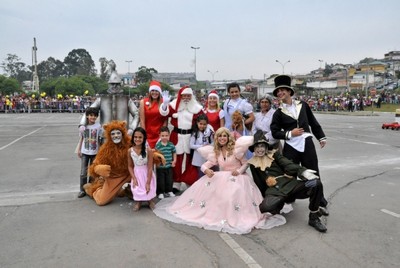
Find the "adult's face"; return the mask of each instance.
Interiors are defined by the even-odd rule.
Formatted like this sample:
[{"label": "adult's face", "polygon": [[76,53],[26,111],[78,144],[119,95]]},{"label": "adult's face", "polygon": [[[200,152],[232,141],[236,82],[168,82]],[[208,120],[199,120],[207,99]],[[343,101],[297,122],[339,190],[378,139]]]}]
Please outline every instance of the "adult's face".
[{"label": "adult's face", "polygon": [[122,140],[122,132],[119,130],[112,130],[111,133],[111,137],[112,141],[116,144],[119,144]]},{"label": "adult's face", "polygon": [[151,99],[155,99],[159,98],[160,94],[157,90],[151,90],[150,93]]},{"label": "adult's face", "polygon": [[279,100],[283,101],[284,103],[290,101],[288,100],[292,97],[290,95],[291,91],[289,89],[285,88],[281,88],[277,89],[277,94],[276,94]]},{"label": "adult's face", "polygon": [[182,94],[181,96],[181,100],[182,102],[187,103],[191,100],[192,96],[192,94]]},{"label": "adult's face", "polygon": [[270,102],[266,99],[262,99],[260,102],[260,108],[262,112],[267,112],[271,107],[271,106]]}]

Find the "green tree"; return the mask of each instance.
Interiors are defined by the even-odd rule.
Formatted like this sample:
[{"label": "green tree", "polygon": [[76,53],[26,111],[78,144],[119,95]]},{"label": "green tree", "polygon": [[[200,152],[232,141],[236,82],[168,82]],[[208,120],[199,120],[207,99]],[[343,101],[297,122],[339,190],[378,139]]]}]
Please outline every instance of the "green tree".
[{"label": "green tree", "polygon": [[67,76],[82,75],[96,75],[95,63],[94,62],[90,54],[84,49],[75,49],[68,53],[67,57],[65,57],[64,62]]},{"label": "green tree", "polygon": [[17,55],[13,54],[7,54],[7,58],[2,62],[3,68],[9,77],[17,79],[21,84],[21,82],[26,80],[30,80],[32,73],[26,65],[25,63],[21,62],[21,60]]},{"label": "green tree", "polygon": [[14,93],[15,92],[19,93],[22,92],[22,91],[18,82],[15,78],[9,78],[5,76],[1,75],[0,76],[0,95],[10,95]]},{"label": "green tree", "polygon": [[43,61],[38,64],[38,72],[39,80],[42,81],[46,80],[50,78],[54,78],[65,75],[65,66],[63,62],[52,57],[50,57],[45,61]]},{"label": "green tree", "polygon": [[138,68],[138,72],[136,72],[136,75],[137,83],[140,84],[144,83],[149,82],[151,81],[154,73],[158,73],[156,69],[152,68],[147,68],[146,66],[142,66]]},{"label": "green tree", "polygon": [[108,86],[107,82],[98,77],[94,76],[78,76],[80,79],[86,83],[90,84],[93,90],[92,92],[89,88],[89,95],[102,94],[108,93],[107,92]]},{"label": "green tree", "polygon": [[68,95],[76,95],[80,96],[85,95],[85,92],[88,91],[88,95],[95,95],[97,92],[94,90],[93,85],[97,86],[98,88],[102,88],[105,82],[98,78],[89,76],[74,76],[72,77],[65,77],[51,78],[45,81],[41,85],[41,91],[46,93],[49,96],[55,96],[58,94],[62,94],[63,96]]}]

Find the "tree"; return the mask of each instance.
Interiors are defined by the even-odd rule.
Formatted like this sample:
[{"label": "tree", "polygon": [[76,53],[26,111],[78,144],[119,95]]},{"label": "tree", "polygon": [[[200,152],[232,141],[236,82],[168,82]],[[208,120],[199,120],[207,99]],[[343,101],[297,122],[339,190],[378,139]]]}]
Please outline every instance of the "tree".
[{"label": "tree", "polygon": [[9,77],[14,78],[21,82],[25,80],[29,80],[32,74],[28,67],[27,69],[27,65],[19,60],[21,60],[17,55],[13,54],[7,54],[7,57],[2,63],[4,71],[8,74]]},{"label": "tree", "polygon": [[9,78],[5,76],[1,75],[0,76],[0,95],[10,95],[14,93],[15,92],[21,92],[20,87],[18,81],[14,78]]},{"label": "tree", "polygon": [[50,57],[45,61],[43,61],[38,64],[38,72],[39,80],[42,81],[46,80],[50,78],[55,78],[66,75],[65,74],[65,64],[59,60],[56,59],[52,57]]},{"label": "tree", "polygon": [[[133,92],[136,94],[143,95],[141,96],[146,96],[148,93],[150,82],[145,82],[147,83],[140,84]],[[162,91],[167,90],[170,92],[172,91],[172,87],[165,83],[161,82],[161,87]]]},{"label": "tree", "polygon": [[65,57],[64,62],[67,76],[80,75],[96,75],[96,71],[94,62],[92,58],[88,52],[84,49],[75,49],[68,53],[67,57]]},{"label": "tree", "polygon": [[136,75],[137,83],[140,84],[144,83],[149,82],[151,81],[154,73],[159,73],[153,68],[147,68],[146,66],[142,66],[138,68],[138,72],[136,72]]},{"label": "tree", "polygon": [[100,64],[100,78],[105,81],[107,80],[107,67],[109,62],[105,57],[101,57],[99,60]]}]

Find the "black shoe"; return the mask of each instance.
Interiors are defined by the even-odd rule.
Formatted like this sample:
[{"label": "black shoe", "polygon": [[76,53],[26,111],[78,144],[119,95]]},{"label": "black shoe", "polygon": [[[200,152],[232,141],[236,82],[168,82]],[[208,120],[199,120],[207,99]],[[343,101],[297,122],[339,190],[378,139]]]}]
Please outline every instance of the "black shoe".
[{"label": "black shoe", "polygon": [[84,191],[80,191],[78,194],[78,198],[84,198],[82,197],[86,196],[86,192]]},{"label": "black shoe", "polygon": [[327,230],[326,226],[323,224],[317,214],[318,213],[310,213],[308,224],[316,229],[317,231],[322,232],[326,232]]},{"label": "black shoe", "polygon": [[176,188],[173,188],[172,192],[175,194],[181,193],[180,192],[180,190]]},{"label": "black shoe", "polygon": [[318,212],[320,216],[329,216],[329,212],[327,208],[325,207],[319,207],[319,211]]}]

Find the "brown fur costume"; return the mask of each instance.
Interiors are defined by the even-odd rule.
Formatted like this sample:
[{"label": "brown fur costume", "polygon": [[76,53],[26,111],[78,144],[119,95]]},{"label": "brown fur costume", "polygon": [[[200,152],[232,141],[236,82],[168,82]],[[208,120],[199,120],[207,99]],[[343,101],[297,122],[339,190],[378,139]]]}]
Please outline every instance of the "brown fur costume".
[{"label": "brown fur costume", "polygon": [[[93,163],[89,168],[88,172],[94,179],[94,183],[89,183],[84,186],[86,193],[94,199],[98,205],[105,205],[112,201],[118,194],[121,190],[123,185],[128,182],[130,182],[130,174],[128,168],[128,150],[130,147],[130,138],[126,130],[126,122],[122,121],[113,121],[103,126],[106,139],[106,142],[101,146]],[[122,133],[122,139],[120,143],[116,144],[111,139],[111,130],[120,130]]]}]

